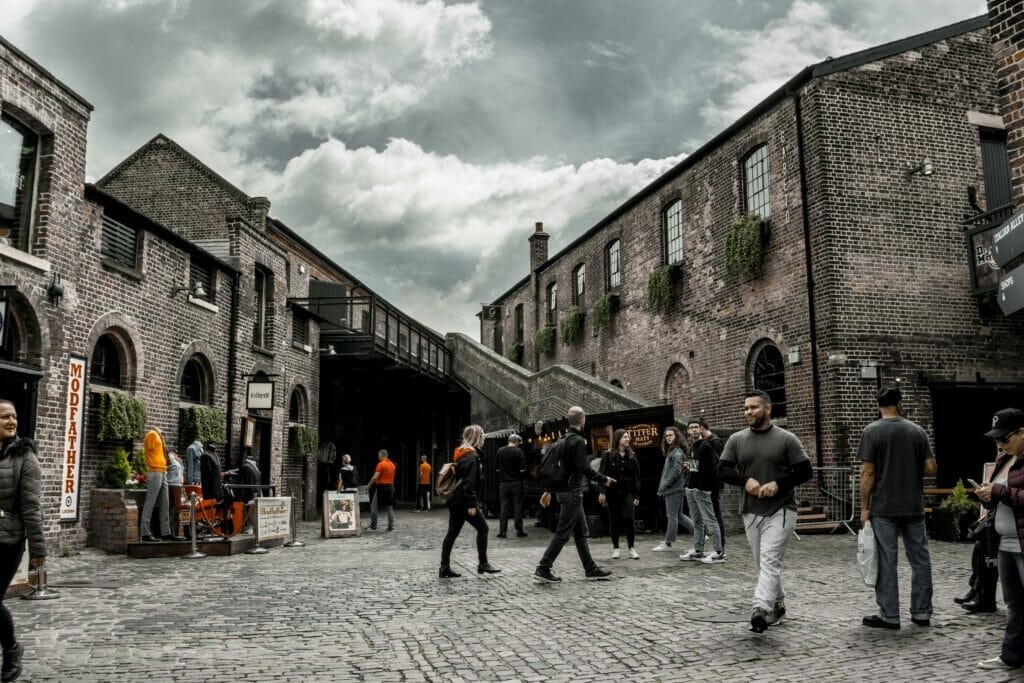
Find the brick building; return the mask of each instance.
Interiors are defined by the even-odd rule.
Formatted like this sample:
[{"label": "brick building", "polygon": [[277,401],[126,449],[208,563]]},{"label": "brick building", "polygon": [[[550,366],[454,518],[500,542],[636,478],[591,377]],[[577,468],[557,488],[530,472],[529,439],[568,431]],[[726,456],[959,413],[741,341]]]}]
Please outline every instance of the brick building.
[{"label": "brick building", "polygon": [[[1024,400],[1024,379],[1017,353],[1024,324],[1020,315],[1005,317],[985,295],[995,286],[983,239],[974,245],[965,238],[1009,201],[1005,134],[986,16],[809,66],[723,131],[552,257],[540,222],[529,237],[530,273],[481,312],[481,342],[534,371],[565,363],[653,402],[672,402],[679,417],[703,413],[714,426],[740,428],[742,394],[755,386],[773,395],[776,419],[800,437],[818,464],[846,464],[854,454],[860,429],[876,415],[872,398],[880,384],[900,383],[909,417],[921,423],[933,436],[943,483],[975,474],[993,451],[967,424],[983,426],[994,409]],[[743,261],[743,252],[727,245],[734,235],[752,237],[745,268],[729,275],[727,257]],[[667,305],[657,309],[648,296],[651,286]],[[548,353],[537,351],[552,335],[556,338]],[[734,228],[750,212],[760,218]],[[604,306],[611,305],[611,319],[603,326]]]},{"label": "brick building", "polygon": [[[307,516],[315,514],[320,492],[334,485],[333,455],[350,450],[364,473],[374,465],[377,447],[390,447],[411,473],[417,454],[447,451],[469,412],[466,392],[454,382],[443,338],[401,313],[281,222],[269,217],[269,199],[247,196],[171,140],[159,134],[94,185],[85,184],[86,133],[92,106],[14,46],[0,37],[0,311],[4,322],[0,345],[0,395],[13,399],[19,411],[19,433],[37,439],[44,478],[44,517],[51,550],[84,545],[89,537],[91,494],[100,483],[100,470],[116,446],[139,450],[140,441],[100,439],[99,408],[103,394],[131,395],[145,407],[148,424],[162,428],[169,448],[177,448],[184,411],[196,405],[217,409],[224,415],[225,443],[217,445],[226,466],[237,466],[247,448],[258,461],[264,482],[297,499]],[[274,384],[271,408],[248,408],[249,381]],[[302,425],[320,433],[320,452],[300,455],[295,430]],[[410,474],[399,479],[410,499],[416,483]],[[323,383],[331,387],[325,402],[320,400]],[[395,421],[397,409],[405,410],[405,420]]]}]

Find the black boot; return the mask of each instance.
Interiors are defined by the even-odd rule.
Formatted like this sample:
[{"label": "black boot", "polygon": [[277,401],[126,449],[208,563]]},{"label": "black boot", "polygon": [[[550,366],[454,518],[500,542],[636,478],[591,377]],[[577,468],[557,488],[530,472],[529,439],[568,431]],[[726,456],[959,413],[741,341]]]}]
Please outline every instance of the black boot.
[{"label": "black boot", "polygon": [[963,604],[968,602],[972,602],[978,596],[976,591],[973,587],[962,597],[953,598],[956,604]]},{"label": "black boot", "polygon": [[493,567],[490,563],[486,561],[478,565],[478,574],[492,574],[501,572],[501,569]]},{"label": "black boot", "polygon": [[442,565],[439,570],[439,578],[457,578],[461,577],[461,574],[457,573],[452,570],[450,566],[446,565]]},{"label": "black boot", "polygon": [[19,642],[10,650],[4,650],[2,657],[2,669],[0,669],[0,681],[6,682],[13,681],[19,677],[22,667],[21,662],[24,649]]}]

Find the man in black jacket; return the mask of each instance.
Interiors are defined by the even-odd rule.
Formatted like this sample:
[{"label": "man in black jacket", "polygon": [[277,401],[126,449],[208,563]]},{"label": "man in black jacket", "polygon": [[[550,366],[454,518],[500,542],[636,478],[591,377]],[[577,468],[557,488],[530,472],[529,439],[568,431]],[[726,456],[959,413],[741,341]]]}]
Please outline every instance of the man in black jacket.
[{"label": "man in black jacket", "polygon": [[507,534],[508,518],[511,510],[514,515],[514,523],[518,538],[528,536],[524,531],[522,509],[524,482],[523,482],[526,469],[525,457],[520,447],[522,439],[518,434],[514,433],[508,437],[508,445],[498,450],[497,456],[500,479],[500,520],[498,538],[505,538]]},{"label": "man in black jacket", "polygon": [[571,535],[574,539],[579,556],[585,570],[587,580],[605,580],[611,576],[611,572],[597,565],[590,554],[583,515],[583,496],[582,487],[585,479],[598,482],[606,486],[616,484],[614,479],[598,473],[590,467],[585,440],[581,433],[585,423],[585,414],[582,408],[575,406],[568,410],[569,429],[561,445],[560,462],[561,475],[554,481],[547,484],[548,488],[541,497],[541,507],[547,507],[551,499],[551,491],[554,490],[560,506],[558,526],[534,574],[534,580],[539,583],[559,583],[561,578],[553,574],[551,570],[556,559]]}]

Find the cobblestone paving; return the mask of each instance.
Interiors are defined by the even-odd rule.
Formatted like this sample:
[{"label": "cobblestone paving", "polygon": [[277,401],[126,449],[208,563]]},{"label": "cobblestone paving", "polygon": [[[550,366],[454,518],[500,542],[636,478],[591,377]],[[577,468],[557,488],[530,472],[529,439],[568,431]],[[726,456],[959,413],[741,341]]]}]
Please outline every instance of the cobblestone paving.
[{"label": "cobblestone paving", "polygon": [[[559,586],[535,586],[530,577],[550,535],[545,529],[529,528],[528,539],[491,539],[491,561],[505,570],[491,579],[476,576],[472,528],[466,527],[455,548],[455,565],[464,577],[445,581],[437,579],[439,549],[447,517],[443,509],[425,515],[401,510],[396,532],[370,532],[359,538],[320,540],[317,525],[301,524],[302,548],[278,548],[265,555],[184,559],[133,560],[92,551],[50,561],[50,584],[67,583],[57,601],[8,600],[27,653],[23,679],[39,681],[301,680],[442,681],[681,681],[708,677],[731,681],[994,681],[1023,679],[977,670],[976,661],[997,654],[1006,615],[969,615],[951,602],[966,588],[970,546],[932,543],[936,611],[930,629],[912,626],[906,613],[901,632],[881,632],[861,627],[859,618],[874,611],[873,594],[856,575],[854,536],[809,536],[790,542],[785,573],[789,618],[760,636],[749,632],[747,623],[702,623],[683,616],[702,609],[746,613],[756,577],[744,538],[728,537],[729,562],[715,566],[678,562],[675,553],[651,553],[658,538],[639,536],[640,560],[610,560],[608,539],[591,539],[596,558],[616,572],[612,582],[586,583],[573,546],[568,545],[554,568],[566,580]],[[902,594],[906,611],[910,574],[904,565]],[[678,551],[687,549],[689,536],[682,536]],[[94,587],[72,587],[73,582],[93,582]]]}]

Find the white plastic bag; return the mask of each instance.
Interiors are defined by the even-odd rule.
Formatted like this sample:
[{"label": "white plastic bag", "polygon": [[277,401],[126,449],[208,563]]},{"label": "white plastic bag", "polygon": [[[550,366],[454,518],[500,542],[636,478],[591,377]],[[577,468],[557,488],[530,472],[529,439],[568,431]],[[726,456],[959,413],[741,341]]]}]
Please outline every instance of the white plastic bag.
[{"label": "white plastic bag", "polygon": [[877,560],[875,539],[870,521],[866,521],[858,534],[858,540],[857,559],[859,572],[865,584],[872,587],[875,585],[877,577]]}]

